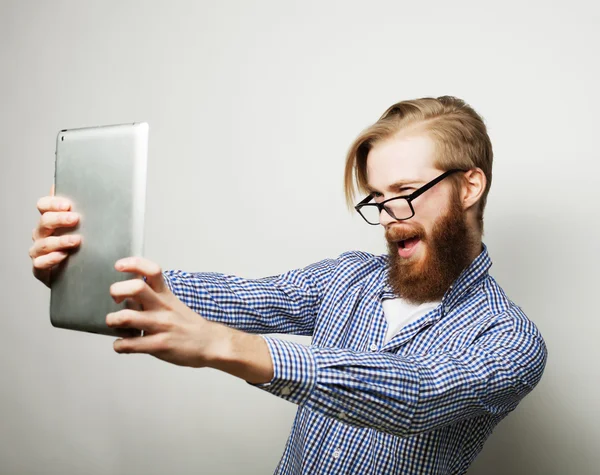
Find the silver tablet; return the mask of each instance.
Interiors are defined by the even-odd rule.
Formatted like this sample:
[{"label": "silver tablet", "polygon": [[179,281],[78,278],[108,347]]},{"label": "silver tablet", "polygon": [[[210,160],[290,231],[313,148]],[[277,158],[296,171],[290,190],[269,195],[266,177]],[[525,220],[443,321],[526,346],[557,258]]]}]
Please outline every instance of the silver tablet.
[{"label": "silver tablet", "polygon": [[113,267],[117,260],[127,256],[143,256],[143,243],[146,183],[148,130],[147,122],[65,130],[60,131],[57,137],[55,167],[55,195],[67,198],[74,204],[72,210],[81,216],[77,227],[59,230],[56,234],[81,234],[81,246],[52,271],[51,284],[50,313],[51,324],[55,327],[115,336],[130,336],[140,334],[137,330],[110,329],[105,322],[106,314],[127,308],[128,302],[116,304],[109,293],[110,286],[115,282],[135,278],[134,275],[119,272]]}]

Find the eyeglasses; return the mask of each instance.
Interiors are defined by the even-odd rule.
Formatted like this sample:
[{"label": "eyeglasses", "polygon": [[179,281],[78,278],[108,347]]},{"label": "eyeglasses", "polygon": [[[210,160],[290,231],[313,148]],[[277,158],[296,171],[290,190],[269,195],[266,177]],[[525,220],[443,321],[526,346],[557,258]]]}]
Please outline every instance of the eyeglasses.
[{"label": "eyeglasses", "polygon": [[464,172],[468,170],[456,169],[452,169],[445,172],[421,187],[409,195],[394,197],[379,203],[375,202],[369,203],[373,198],[373,194],[370,194],[355,206],[356,211],[363,217],[368,224],[375,225],[380,225],[380,214],[383,209],[393,218],[399,221],[410,219],[416,214],[412,205],[412,201],[448,176],[456,172]]}]

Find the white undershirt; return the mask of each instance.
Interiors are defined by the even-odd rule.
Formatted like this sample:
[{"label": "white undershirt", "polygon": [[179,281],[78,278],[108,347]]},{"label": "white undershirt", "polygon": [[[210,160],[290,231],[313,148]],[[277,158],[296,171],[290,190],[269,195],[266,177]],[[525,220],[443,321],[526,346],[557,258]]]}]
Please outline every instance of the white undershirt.
[{"label": "white undershirt", "polygon": [[405,326],[409,324],[425,314],[432,309],[439,305],[440,301],[428,302],[418,305],[413,304],[401,298],[396,298],[392,299],[385,299],[381,302],[388,325],[384,343],[385,344]]}]

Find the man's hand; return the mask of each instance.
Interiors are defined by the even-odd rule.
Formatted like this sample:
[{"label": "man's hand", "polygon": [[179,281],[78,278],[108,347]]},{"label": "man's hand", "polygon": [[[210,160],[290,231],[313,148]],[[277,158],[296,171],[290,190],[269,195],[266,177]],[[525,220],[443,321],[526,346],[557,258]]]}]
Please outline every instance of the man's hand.
[{"label": "man's hand", "polygon": [[207,366],[210,360],[219,350],[215,347],[220,343],[216,325],[197,314],[184,304],[169,290],[164,281],[161,269],[158,265],[144,258],[132,257],[117,261],[115,267],[118,271],[132,273],[146,277],[146,281],[139,279],[135,279],[114,283],[109,292],[117,304],[128,298],[136,303],[141,310],[127,309],[107,315],[106,322],[109,327],[135,328],[144,331],[144,336],[120,339],[114,342],[114,349],[119,353],[147,353],[165,361],[183,366],[202,367]]},{"label": "man's hand", "polygon": [[47,286],[51,287],[51,272],[59,263],[68,258],[69,254],[81,245],[81,236],[76,234],[57,236],[55,235],[58,230],[69,230],[76,227],[79,223],[79,214],[72,212],[72,203],[65,198],[55,197],[53,184],[49,195],[38,199],[37,207],[41,216],[32,233],[33,244],[28,251],[31,259],[33,275]]},{"label": "man's hand", "polygon": [[118,304],[128,298],[138,304],[140,310],[130,308],[106,315],[106,322],[109,327],[118,328],[135,328],[144,331],[144,336],[119,339],[114,342],[114,350],[119,353],[146,353],[173,364],[195,367],[213,367],[255,383],[271,381],[273,374],[272,360],[266,343],[261,337],[245,333],[206,319],[189,308],[170,291],[164,280],[161,268],[156,264],[142,257],[132,257],[118,260],[114,267],[119,271],[136,274],[145,277],[146,281],[139,278],[115,283],[110,287],[110,294]]}]

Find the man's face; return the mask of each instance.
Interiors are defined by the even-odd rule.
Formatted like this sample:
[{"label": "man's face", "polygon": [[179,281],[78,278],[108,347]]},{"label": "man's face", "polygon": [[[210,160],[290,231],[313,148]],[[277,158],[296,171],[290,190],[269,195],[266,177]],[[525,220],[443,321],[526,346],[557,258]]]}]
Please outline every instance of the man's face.
[{"label": "man's face", "polygon": [[[453,188],[450,179],[444,179],[412,202],[416,214],[408,220],[397,221],[384,211],[380,216],[380,222],[384,226],[390,261],[388,280],[397,295],[417,304],[441,299],[449,287],[470,262],[474,243],[458,194]],[[408,195],[444,172],[434,167],[435,143],[425,134],[405,137],[394,137],[376,144],[369,153],[367,161],[367,174],[370,187],[375,191],[375,201],[380,202],[391,197]],[[406,182],[400,187],[393,188],[393,183]],[[404,243],[399,242],[410,239]]]}]

